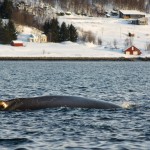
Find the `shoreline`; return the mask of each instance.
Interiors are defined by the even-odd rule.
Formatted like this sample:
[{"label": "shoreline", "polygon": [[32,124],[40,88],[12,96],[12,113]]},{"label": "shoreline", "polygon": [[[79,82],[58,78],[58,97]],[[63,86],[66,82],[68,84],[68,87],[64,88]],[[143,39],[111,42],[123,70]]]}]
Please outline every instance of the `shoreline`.
[{"label": "shoreline", "polygon": [[150,57],[132,57],[128,58],[122,57],[0,57],[0,61],[150,61]]}]

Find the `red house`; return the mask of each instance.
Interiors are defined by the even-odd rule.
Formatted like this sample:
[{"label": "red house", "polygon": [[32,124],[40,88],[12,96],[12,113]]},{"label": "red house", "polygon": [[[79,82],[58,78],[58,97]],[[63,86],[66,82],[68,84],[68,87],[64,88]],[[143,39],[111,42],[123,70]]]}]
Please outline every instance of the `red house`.
[{"label": "red house", "polygon": [[141,55],[142,53],[139,49],[134,46],[132,46],[130,47],[123,52],[127,55]]},{"label": "red house", "polygon": [[23,46],[23,43],[24,42],[15,40],[11,42],[11,46],[15,46],[20,47],[18,46]]}]

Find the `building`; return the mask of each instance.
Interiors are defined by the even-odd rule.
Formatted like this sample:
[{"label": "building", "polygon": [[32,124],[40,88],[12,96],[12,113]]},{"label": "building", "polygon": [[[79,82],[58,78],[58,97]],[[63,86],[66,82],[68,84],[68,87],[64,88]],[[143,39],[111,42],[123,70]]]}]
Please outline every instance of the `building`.
[{"label": "building", "polygon": [[71,15],[71,12],[68,11],[64,14],[68,15]]},{"label": "building", "polygon": [[40,43],[46,43],[47,41],[47,36],[45,34],[41,34],[40,37]]},{"label": "building", "polygon": [[22,41],[19,41],[15,40],[11,42],[11,46],[16,46],[17,47],[24,46]]},{"label": "building", "polygon": [[112,17],[111,16],[111,15],[107,13],[106,16],[108,18]]},{"label": "building", "polygon": [[148,18],[146,17],[142,17],[144,18],[139,18],[138,21],[138,25],[148,25]]},{"label": "building", "polygon": [[141,55],[142,53],[139,49],[134,46],[132,46],[130,47],[123,52],[127,55]]},{"label": "building", "polygon": [[35,35],[36,34],[31,34],[28,40],[29,42],[40,43],[46,43],[47,41],[47,36],[45,34],[41,34]]},{"label": "building", "polygon": [[114,16],[118,16],[118,11],[114,10],[112,12],[111,10],[111,15]]},{"label": "building", "polygon": [[144,18],[134,19],[129,21],[130,24],[139,25],[148,25],[148,18],[146,17],[142,17]]},{"label": "building", "polygon": [[133,10],[119,10],[119,18],[129,19],[132,18],[136,19],[145,17],[145,14],[139,11]]},{"label": "building", "polygon": [[38,43],[39,41],[39,39],[37,35],[33,34],[31,34],[28,40],[30,42]]}]

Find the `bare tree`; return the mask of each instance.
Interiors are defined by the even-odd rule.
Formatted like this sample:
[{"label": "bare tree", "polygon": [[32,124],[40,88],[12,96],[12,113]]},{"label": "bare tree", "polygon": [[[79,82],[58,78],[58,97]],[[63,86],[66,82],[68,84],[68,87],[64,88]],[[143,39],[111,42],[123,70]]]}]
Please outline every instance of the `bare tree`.
[{"label": "bare tree", "polygon": [[95,39],[96,41],[95,35],[90,31],[88,31],[87,34],[87,42],[89,42],[95,44]]},{"label": "bare tree", "polygon": [[130,43],[130,41],[127,37],[124,42],[124,45],[125,47],[129,47]]},{"label": "bare tree", "polygon": [[102,45],[103,42],[101,38],[99,37],[97,40],[97,44],[100,45]]},{"label": "bare tree", "polygon": [[129,38],[126,38],[124,43],[125,47],[128,47],[133,45],[134,40],[134,36],[129,36]]},{"label": "bare tree", "polygon": [[114,38],[113,44],[115,49],[117,49],[118,41],[115,39]]},{"label": "bare tree", "polygon": [[90,31],[85,31],[87,32],[83,31],[82,30],[82,34],[80,39],[82,40],[80,41],[89,42],[95,44],[96,42],[96,38],[94,34]]},{"label": "bare tree", "polygon": [[145,52],[146,50],[149,54],[150,52],[150,42],[147,42],[145,46]]}]

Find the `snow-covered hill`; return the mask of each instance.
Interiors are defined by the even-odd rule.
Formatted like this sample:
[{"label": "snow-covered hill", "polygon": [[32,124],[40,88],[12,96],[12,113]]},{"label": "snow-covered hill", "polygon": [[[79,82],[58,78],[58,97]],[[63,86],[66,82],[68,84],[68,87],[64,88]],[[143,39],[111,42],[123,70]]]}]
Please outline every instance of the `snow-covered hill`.
[{"label": "snow-covered hill", "polygon": [[65,13],[68,11],[72,12],[72,14],[80,14],[89,16],[93,16],[98,17],[105,16],[105,13],[110,10],[115,9],[134,9],[149,13],[150,11],[150,1],[148,0],[134,0],[126,2],[127,1],[113,0],[99,0],[101,1],[93,0],[83,0],[85,1],[77,0],[52,0],[12,0],[15,8],[18,10],[20,10],[22,12],[29,13],[29,14],[34,16],[34,18],[39,24],[43,24],[46,20],[51,18],[53,17],[57,17],[58,13],[62,12]]}]

